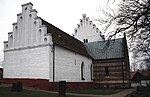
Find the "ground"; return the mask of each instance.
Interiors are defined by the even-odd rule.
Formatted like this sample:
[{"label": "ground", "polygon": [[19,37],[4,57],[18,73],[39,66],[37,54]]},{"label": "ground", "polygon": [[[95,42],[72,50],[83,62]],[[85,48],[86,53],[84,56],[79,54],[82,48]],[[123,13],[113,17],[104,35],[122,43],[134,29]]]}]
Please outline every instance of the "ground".
[{"label": "ground", "polygon": [[[57,97],[57,94],[53,93],[46,92],[40,91],[27,90],[25,89],[21,92],[11,92],[11,88],[9,87],[0,87],[0,97]],[[67,95],[67,97],[81,97],[79,96],[72,96],[68,95],[70,96]]]},{"label": "ground", "polygon": [[136,91],[134,91],[130,94],[129,94],[125,97],[150,97],[150,87],[137,87]]},{"label": "ground", "polygon": [[[77,90],[67,91],[67,97],[123,97],[132,92],[133,91],[135,90],[133,89],[124,89],[126,90],[118,89],[80,89],[82,90]],[[58,95],[58,93],[57,92],[47,91],[37,89],[29,88],[25,88],[25,86],[23,92],[11,92],[11,87],[6,85],[7,86],[3,85],[0,85],[0,97],[57,97]]]}]

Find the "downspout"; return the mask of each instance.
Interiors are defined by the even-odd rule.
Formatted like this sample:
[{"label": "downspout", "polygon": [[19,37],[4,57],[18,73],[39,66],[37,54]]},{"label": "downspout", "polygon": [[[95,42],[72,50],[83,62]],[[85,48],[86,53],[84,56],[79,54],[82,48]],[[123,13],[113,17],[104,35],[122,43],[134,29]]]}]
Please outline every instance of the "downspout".
[{"label": "downspout", "polygon": [[129,64],[125,61],[127,61],[126,57],[127,59],[126,54],[128,53],[127,49],[126,36],[124,32],[123,44],[122,48],[123,47],[122,51],[123,49],[123,53],[124,59],[122,59],[122,72],[123,86],[124,89],[125,85],[125,81],[124,83],[125,77],[126,76],[128,76],[124,74],[124,68],[125,66],[126,72],[125,73],[128,74],[127,70],[127,66],[124,65],[128,65]]},{"label": "downspout", "polygon": [[124,64],[126,67],[126,75],[125,75],[127,78],[129,82],[128,83],[128,87],[131,87],[131,83],[130,72],[130,63],[129,58],[128,47],[127,43],[126,34],[124,32],[124,47],[125,45],[124,50],[125,52],[124,53],[125,63]]},{"label": "downspout", "polygon": [[55,91],[55,44],[53,42],[53,49],[52,47],[53,51],[53,91]]}]

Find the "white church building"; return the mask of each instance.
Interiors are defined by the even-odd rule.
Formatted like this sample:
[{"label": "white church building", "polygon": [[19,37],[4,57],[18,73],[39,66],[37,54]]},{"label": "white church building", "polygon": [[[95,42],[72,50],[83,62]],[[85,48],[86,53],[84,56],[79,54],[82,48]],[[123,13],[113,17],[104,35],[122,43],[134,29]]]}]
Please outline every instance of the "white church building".
[{"label": "white church building", "polygon": [[80,20],[80,24],[78,24],[74,34],[71,36],[60,29],[49,23],[41,18],[37,16],[37,11],[31,7],[34,5],[31,3],[27,3],[22,5],[22,13],[17,14],[17,22],[13,23],[13,31],[8,33],[8,41],[4,41],[4,60],[3,69],[4,67],[3,76],[3,83],[11,84],[18,81],[22,82],[24,86],[30,87],[34,87],[42,89],[49,90],[58,89],[58,81],[66,81],[67,83],[66,85],[67,89],[89,88],[93,87],[93,83],[94,79],[93,70],[94,59],[88,48],[86,44],[99,41],[103,41],[104,37],[101,33],[99,29],[92,23],[88,17],[84,14],[82,19]]}]

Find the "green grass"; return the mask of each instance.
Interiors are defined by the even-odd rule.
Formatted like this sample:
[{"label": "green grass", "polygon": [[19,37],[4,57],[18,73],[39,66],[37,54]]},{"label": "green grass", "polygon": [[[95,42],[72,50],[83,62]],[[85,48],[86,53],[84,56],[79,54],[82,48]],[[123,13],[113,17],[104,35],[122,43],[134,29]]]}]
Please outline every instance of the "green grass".
[{"label": "green grass", "polygon": [[56,94],[52,94],[43,92],[36,91],[24,90],[22,91],[24,92],[11,92],[11,89],[9,88],[4,87],[6,88],[2,87],[4,88],[2,88],[1,86],[0,91],[0,97],[57,97]]},{"label": "green grass", "polygon": [[102,95],[109,95],[117,93],[121,91],[123,89],[82,89],[78,90],[71,90],[66,92],[71,93],[84,94],[89,94]]},{"label": "green grass", "polygon": [[[0,97],[56,97],[59,95],[52,93],[51,93],[40,91],[27,90],[25,89],[21,92],[11,92],[11,88],[9,87],[0,87]],[[88,94],[103,95],[109,95],[114,94],[122,90],[120,89],[81,89],[77,90],[71,90],[66,92],[71,93],[84,94]],[[80,97],[82,96],[77,96],[67,95],[67,97]]]},{"label": "green grass", "polygon": [[[11,88],[7,87],[0,87],[0,97],[57,97],[57,94],[50,93],[38,91],[26,90],[25,89],[21,92],[11,92]],[[78,96],[68,96],[67,94],[67,97],[80,97]]]}]

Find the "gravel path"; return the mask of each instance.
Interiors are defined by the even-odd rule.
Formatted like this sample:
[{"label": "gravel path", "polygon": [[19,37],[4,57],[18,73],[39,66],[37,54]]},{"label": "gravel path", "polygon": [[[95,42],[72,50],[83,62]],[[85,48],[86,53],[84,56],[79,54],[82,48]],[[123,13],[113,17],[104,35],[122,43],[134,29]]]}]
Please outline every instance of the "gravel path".
[{"label": "gravel path", "polygon": [[65,93],[68,95],[72,95],[81,96],[86,97],[84,96],[89,97],[122,97],[126,96],[126,95],[131,93],[132,92],[136,90],[133,88],[129,89],[126,89],[122,91],[115,94],[109,95],[100,95],[86,94],[79,94],[69,93]]}]

